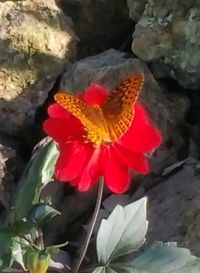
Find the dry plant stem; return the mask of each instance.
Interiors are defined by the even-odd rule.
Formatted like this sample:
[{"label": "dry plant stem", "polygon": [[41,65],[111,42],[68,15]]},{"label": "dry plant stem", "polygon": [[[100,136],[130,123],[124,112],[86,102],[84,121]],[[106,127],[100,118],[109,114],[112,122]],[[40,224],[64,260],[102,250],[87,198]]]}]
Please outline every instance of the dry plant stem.
[{"label": "dry plant stem", "polygon": [[101,177],[99,183],[98,194],[95,208],[90,225],[86,238],[82,247],[80,257],[75,265],[73,272],[76,273],[78,272],[84,258],[87,251],[90,240],[95,226],[99,211],[101,204],[103,193],[104,185],[104,181],[103,177]]},{"label": "dry plant stem", "polygon": [[41,229],[42,228],[38,228],[38,245],[41,251],[42,250],[44,249],[43,233]]},{"label": "dry plant stem", "polygon": [[21,237],[28,242],[30,246],[31,246],[35,249],[38,250],[38,247],[28,238],[24,235],[24,236]]}]

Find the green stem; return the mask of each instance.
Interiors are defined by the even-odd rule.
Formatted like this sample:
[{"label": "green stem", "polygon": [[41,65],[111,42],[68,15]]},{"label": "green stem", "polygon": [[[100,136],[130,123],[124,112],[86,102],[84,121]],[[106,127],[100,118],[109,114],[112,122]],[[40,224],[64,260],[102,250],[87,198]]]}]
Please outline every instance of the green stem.
[{"label": "green stem", "polygon": [[89,244],[93,231],[95,226],[99,211],[101,204],[103,193],[104,185],[104,181],[103,177],[101,177],[99,183],[98,194],[96,203],[95,208],[90,225],[86,238],[82,247],[80,257],[75,265],[73,272],[76,273],[78,272],[84,258],[86,254]]}]

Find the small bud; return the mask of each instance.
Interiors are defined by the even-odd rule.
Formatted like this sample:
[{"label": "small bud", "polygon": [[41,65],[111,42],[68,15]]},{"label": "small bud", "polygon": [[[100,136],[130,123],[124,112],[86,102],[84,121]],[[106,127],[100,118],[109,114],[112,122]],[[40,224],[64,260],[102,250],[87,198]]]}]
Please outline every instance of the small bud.
[{"label": "small bud", "polygon": [[30,273],[46,273],[47,270],[49,266],[50,260],[50,254],[45,251],[46,250],[39,251],[41,250],[28,250],[26,254],[26,267],[29,272]]}]

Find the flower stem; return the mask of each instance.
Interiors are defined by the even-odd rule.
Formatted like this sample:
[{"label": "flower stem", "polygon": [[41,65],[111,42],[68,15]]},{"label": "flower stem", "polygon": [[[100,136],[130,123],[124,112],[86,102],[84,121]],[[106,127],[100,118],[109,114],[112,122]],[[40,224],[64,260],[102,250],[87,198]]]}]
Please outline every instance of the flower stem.
[{"label": "flower stem", "polygon": [[91,221],[89,229],[85,240],[83,245],[81,249],[81,252],[80,257],[75,265],[73,272],[76,273],[78,272],[84,258],[87,251],[92,234],[95,226],[99,211],[101,204],[103,193],[104,185],[104,181],[103,177],[101,177],[99,183],[98,194],[96,203],[95,208]]}]

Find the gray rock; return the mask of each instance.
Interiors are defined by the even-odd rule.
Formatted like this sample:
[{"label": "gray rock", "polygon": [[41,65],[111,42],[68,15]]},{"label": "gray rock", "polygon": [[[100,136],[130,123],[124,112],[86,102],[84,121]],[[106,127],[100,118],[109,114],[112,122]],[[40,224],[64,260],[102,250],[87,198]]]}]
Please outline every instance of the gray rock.
[{"label": "gray rock", "polygon": [[[50,224],[46,226],[45,235],[45,241],[47,245],[55,244],[59,237],[63,241],[68,240],[65,238],[75,238],[75,240],[80,239],[80,233],[82,230],[82,226],[88,218],[90,214],[93,212],[96,200],[97,194],[97,183],[90,191],[84,192],[79,192],[75,190],[73,191],[71,187],[66,184],[57,182],[52,182],[47,185],[44,192],[43,191],[44,196],[51,196],[53,204],[56,204],[56,208],[61,212],[62,217],[57,217],[52,220]],[[78,241],[78,246],[80,243]]]},{"label": "gray rock", "polygon": [[133,36],[132,51],[145,62],[151,63],[156,77],[171,77],[177,80],[184,88],[197,89],[200,87],[200,57],[199,53],[200,43],[200,4],[199,0],[192,0],[188,1],[182,0],[149,0],[144,12],[137,24]]},{"label": "gray rock", "polygon": [[93,81],[104,85],[109,89],[114,87],[123,79],[136,72],[145,72],[145,85],[143,90],[139,99],[145,106],[157,127],[161,130],[163,137],[163,145],[154,154],[151,161],[152,167],[152,171],[159,174],[163,168],[177,160],[177,152],[184,144],[184,137],[181,128],[184,122],[184,117],[189,105],[186,97],[173,94],[167,94],[165,90],[161,89],[144,63],[138,59],[134,58],[127,58],[126,54],[115,50],[108,50],[98,55],[81,60],[75,64],[65,73],[61,82],[61,90],[79,91],[83,90]]},{"label": "gray rock", "polygon": [[52,88],[56,78],[63,70],[67,66],[68,62],[73,60],[75,56],[75,47],[77,39],[72,29],[70,21],[56,6],[53,0],[44,1],[44,0],[26,0],[14,2],[8,1],[0,4],[0,98],[0,125],[1,131],[6,132],[7,134],[20,136],[21,132],[32,124],[36,109],[43,104],[48,95],[48,91]]},{"label": "gray rock", "polygon": [[127,4],[129,9],[129,16],[133,21],[137,22],[140,18],[140,17],[142,14],[145,8],[145,6],[148,0],[127,0]]},{"label": "gray rock", "polygon": [[200,247],[199,243],[200,237],[199,229],[200,221],[199,213],[200,209],[200,199],[199,201],[200,187],[200,173],[199,162],[192,162],[188,161],[177,173],[168,178],[163,180],[160,184],[153,188],[147,193],[148,199],[148,211],[149,227],[147,237],[147,242],[150,243],[156,240],[178,242],[178,245],[189,248],[195,255],[200,255]]},{"label": "gray rock", "polygon": [[16,152],[16,151],[19,147],[19,143],[18,143],[14,140],[2,134],[0,134],[0,202],[2,206],[6,209],[4,211],[0,211],[0,222],[4,222],[4,217],[5,217],[9,216],[4,213],[4,212],[8,213],[7,211],[13,204],[14,196],[15,198],[16,187],[15,183],[17,178],[21,172],[24,167],[24,163],[17,153]]},{"label": "gray rock", "polygon": [[60,250],[58,250],[60,251],[54,254],[53,254],[52,258],[50,262],[50,270],[49,268],[48,272],[55,273],[56,271],[58,272],[60,271],[61,273],[63,269],[63,272],[68,273],[71,271],[69,270],[70,264],[70,259],[69,255],[66,251]]},{"label": "gray rock", "polygon": [[131,39],[131,33],[133,28],[132,23],[128,15],[129,12],[126,1],[122,0],[74,0],[57,0],[58,4],[62,8],[66,15],[71,17],[73,19],[75,32],[76,32],[80,39],[80,43],[78,43],[77,49],[78,57],[82,58],[90,55],[94,55],[107,49],[111,47],[120,48],[125,45],[128,35]]}]

